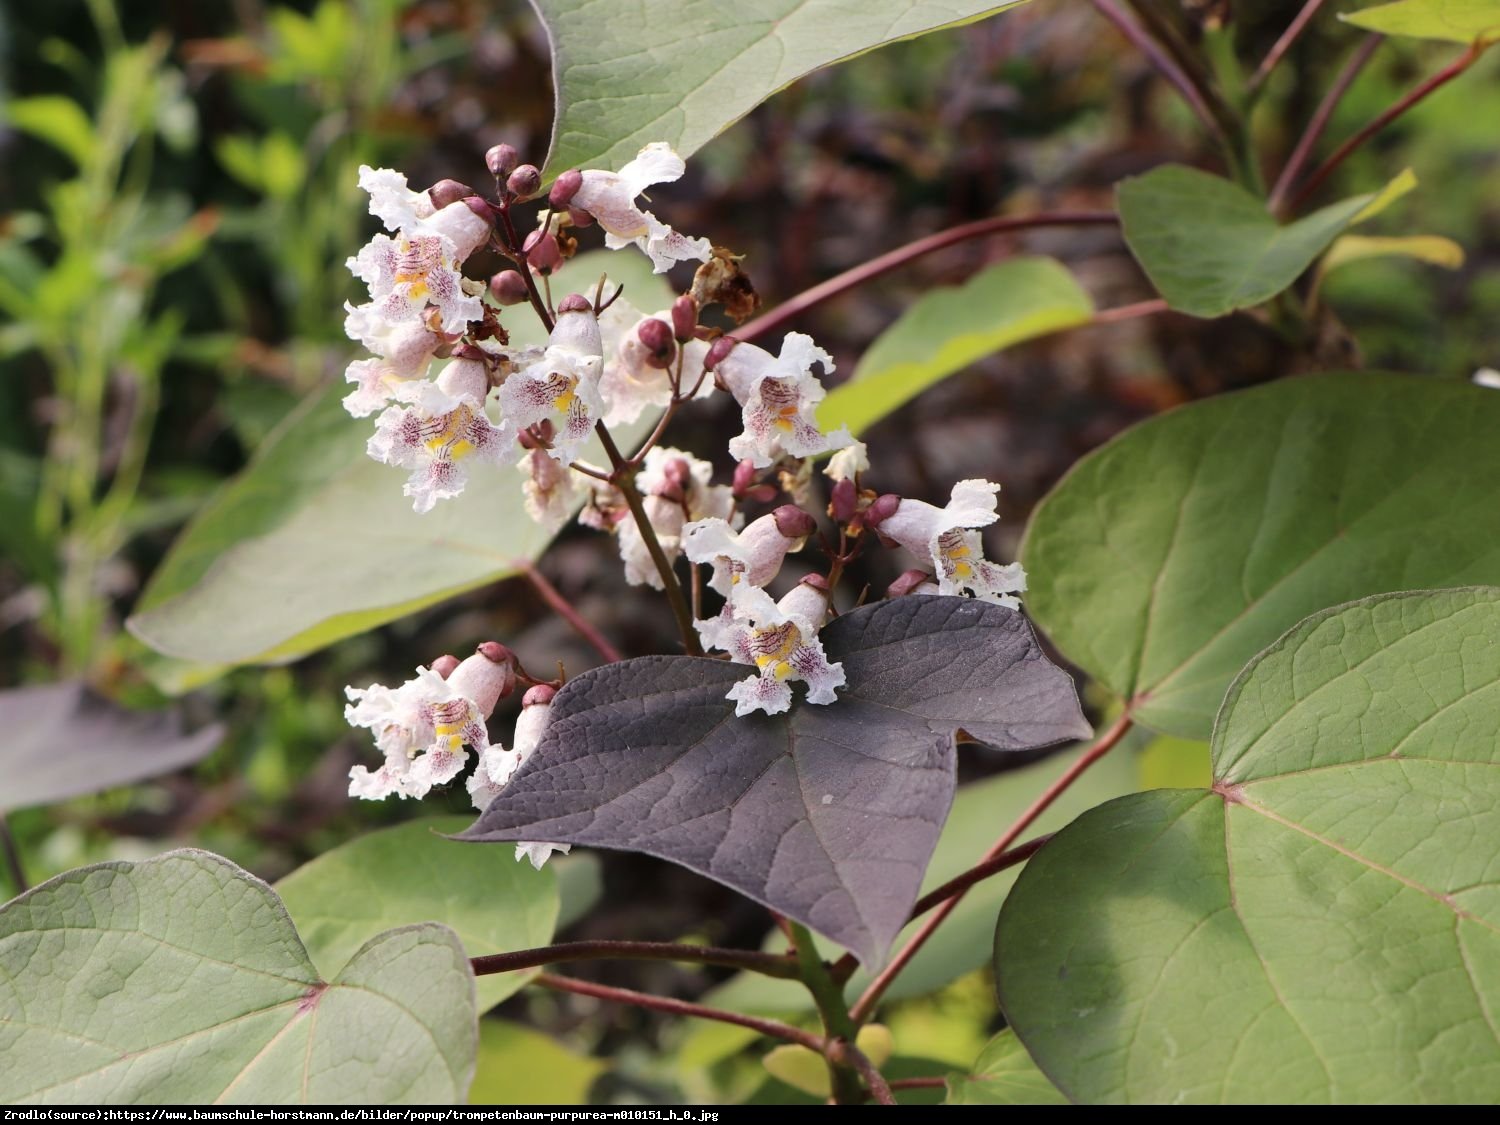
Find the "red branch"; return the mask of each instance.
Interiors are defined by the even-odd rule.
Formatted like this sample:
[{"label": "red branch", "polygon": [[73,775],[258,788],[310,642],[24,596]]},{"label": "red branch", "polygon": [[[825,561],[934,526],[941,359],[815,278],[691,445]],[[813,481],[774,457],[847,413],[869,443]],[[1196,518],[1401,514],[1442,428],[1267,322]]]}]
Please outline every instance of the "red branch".
[{"label": "red branch", "polygon": [[676,961],[741,969],[783,979],[798,979],[796,960],[788,956],[763,952],[669,943],[597,940],[565,943],[531,949],[472,958],[471,964],[476,975],[496,974],[573,961],[603,959],[655,960]]}]

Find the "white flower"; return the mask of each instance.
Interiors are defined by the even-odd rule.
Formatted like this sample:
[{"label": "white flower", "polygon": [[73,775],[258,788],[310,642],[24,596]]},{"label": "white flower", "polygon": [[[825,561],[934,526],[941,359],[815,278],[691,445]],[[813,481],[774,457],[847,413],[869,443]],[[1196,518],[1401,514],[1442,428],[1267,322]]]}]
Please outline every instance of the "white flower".
[{"label": "white flower", "polygon": [[[483,812],[498,795],[514,774],[534,753],[551,722],[551,690],[545,691],[539,700],[534,690],[528,693],[516,725],[513,750],[507,751],[495,746],[481,755],[478,768],[466,783],[475,808]],[[517,862],[526,857],[539,871],[553,852],[568,854],[572,845],[521,841],[516,847],[515,856]]]},{"label": "white flower", "polygon": [[[665,408],[672,399],[672,374],[667,370],[650,366],[646,361],[647,350],[638,337],[636,328],[647,319],[656,319],[671,324],[670,309],[645,318],[628,306],[621,310],[622,301],[616,301],[601,318],[606,340],[617,333],[619,342],[608,354],[600,382],[600,388],[605,406],[605,421],[610,427],[632,423],[649,407]],[[679,387],[684,395],[696,391],[695,397],[706,397],[714,392],[714,380],[705,376],[703,365],[710,346],[704,341],[690,340],[680,345],[681,373]],[[623,322],[626,315],[634,319]]]},{"label": "white flower", "polygon": [[374,732],[376,745],[385,755],[385,763],[373,774],[364,765],[351,768],[350,796],[377,800],[391,795],[419,798],[459,774],[467,759],[466,744],[482,754],[489,745],[484,721],[513,677],[509,664],[498,664],[478,652],[461,663],[446,680],[432,670],[418,666],[416,677],[393,690],[377,684],[364,689],[346,686],[346,719],[351,725],[369,728]]},{"label": "white flower", "polygon": [[824,475],[835,481],[854,480],[861,474],[869,470],[870,465],[866,445],[862,442],[856,441],[835,452],[824,469]]},{"label": "white flower", "polygon": [[435,383],[420,382],[401,389],[410,392],[411,406],[390,406],[377,420],[375,435],[367,443],[367,453],[375,460],[413,470],[403,490],[412,500],[416,512],[428,512],[438,500],[460,495],[467,480],[466,462],[472,459],[490,463],[497,460],[507,445],[503,434],[491,424],[483,410],[488,388],[488,376],[484,363],[473,360],[456,360],[446,366]]},{"label": "white flower", "polygon": [[353,361],[346,370],[346,380],[358,387],[343,400],[345,408],[355,417],[364,417],[388,405],[391,399],[399,397],[403,386],[426,375],[436,349],[450,339],[434,332],[420,320],[388,322],[371,314],[368,306],[356,308],[347,306],[346,331],[373,353],[375,357]]},{"label": "white flower", "polygon": [[591,434],[603,410],[598,387],[602,358],[602,337],[593,312],[580,310],[560,312],[545,352],[530,364],[508,376],[501,390],[501,406],[505,422],[515,434],[544,421],[552,423],[553,433],[550,455],[565,465],[573,461]]},{"label": "white flower", "polygon": [[1471,378],[1473,383],[1479,386],[1494,389],[1500,389],[1500,371],[1487,367],[1482,367],[1475,371]]},{"label": "white flower", "polygon": [[697,624],[704,644],[727,652],[735,662],[755,665],[760,672],[734,685],[725,697],[736,702],[736,716],[744,716],[758,709],[773,716],[789,709],[793,698],[789,681],[799,680],[808,684],[808,703],[827,704],[836,701],[835,689],[844,685],[845,677],[841,663],[829,663],[817,635],[827,611],[826,593],[804,582],[776,603],[761,588],[741,587],[719,618]]},{"label": "white flower", "polygon": [[714,567],[709,587],[729,598],[739,584],[762,588],[778,574],[788,553],[799,549],[815,526],[811,518],[794,507],[787,506],[757,519],[737,533],[723,518],[700,519],[683,529],[684,552],[693,563],[710,563]]},{"label": "white flower", "polygon": [[816,407],[826,392],[811,368],[818,362],[827,373],[833,370],[832,358],[804,334],[790,332],[784,339],[779,357],[751,344],[740,343],[715,367],[715,374],[741,405],[744,433],[730,440],[729,453],[737,460],[751,460],[757,469],[767,467],[784,455],[801,459],[845,447],[854,442],[846,427],[828,436],[819,431],[815,418]]},{"label": "white flower", "polygon": [[517,463],[517,468],[526,475],[523,487],[525,509],[529,517],[553,534],[569,519],[578,503],[579,493],[573,470],[539,448],[527,452]]},{"label": "white flower", "polygon": [[704,239],[693,239],[677,233],[650,213],[637,208],[634,200],[653,184],[674,182],[684,174],[686,164],[665,142],[648,144],[617,173],[597,170],[582,170],[582,184],[569,203],[569,207],[589,213],[606,232],[606,247],[618,250],[634,243],[652,260],[655,273],[665,272],[677,261],[690,260],[707,261],[711,253],[710,243]]},{"label": "white flower", "polygon": [[921,501],[902,498],[895,512],[879,523],[878,531],[934,567],[941,594],[960,594],[967,591],[979,598],[1017,609],[1020,602],[1012,595],[1026,590],[1026,575],[1020,564],[997,565],[985,559],[979,529],[997,521],[996,498],[1000,486],[984,480],[964,480],[953,486],[949,502],[943,509]]},{"label": "white flower", "polygon": [[[735,504],[731,487],[711,484],[713,465],[674,448],[655,447],[649,450],[635,484],[643,497],[643,509],[667,560],[673,561],[680,557],[685,526],[694,521],[717,516],[720,523],[732,515]],[[638,525],[627,512],[622,519],[617,513],[624,500],[606,495],[597,498],[595,520],[615,532],[628,583],[662,589],[663,584]]]}]

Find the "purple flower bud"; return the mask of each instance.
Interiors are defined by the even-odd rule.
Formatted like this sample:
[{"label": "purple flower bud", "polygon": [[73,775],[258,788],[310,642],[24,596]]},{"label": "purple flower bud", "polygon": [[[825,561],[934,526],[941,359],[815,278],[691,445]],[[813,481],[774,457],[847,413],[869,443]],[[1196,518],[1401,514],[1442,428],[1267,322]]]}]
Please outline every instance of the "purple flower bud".
[{"label": "purple flower bud", "polygon": [[698,308],[691,296],[685,294],[677,297],[672,306],[671,313],[673,330],[676,338],[680,343],[692,339],[697,325]]},{"label": "purple flower bud", "polygon": [[738,462],[735,468],[733,476],[733,495],[740,499],[753,484],[756,476],[756,468],[753,461],[749,459],[745,459]]},{"label": "purple flower bud", "polygon": [[494,222],[494,211],[490,204],[481,197],[471,192],[461,198],[463,203],[477,216],[492,226]]},{"label": "purple flower bud", "polygon": [[542,705],[550,705],[558,690],[552,686],[545,684],[538,684],[527,690],[522,699],[522,708],[527,708]]},{"label": "purple flower bud", "polygon": [[502,143],[492,147],[485,153],[485,163],[491,174],[498,179],[506,178],[516,169],[520,159],[517,149],[511,145]]},{"label": "purple flower bud", "polygon": [[460,661],[454,656],[446,654],[434,660],[431,665],[431,670],[435,672],[445,681],[459,665]]},{"label": "purple flower bud", "polygon": [[561,263],[561,252],[556,237],[549,232],[538,230],[528,234],[523,244],[523,252],[527,261],[532,267],[549,274]]},{"label": "purple flower bud", "polygon": [[905,572],[889,585],[885,595],[890,598],[902,597],[913,593],[923,585],[932,581],[932,575],[920,569],[910,569]]},{"label": "purple flower bud", "polygon": [[828,581],[826,577],[819,574],[813,573],[805,576],[800,580],[799,585],[804,585],[823,592],[827,593],[830,589]]},{"label": "purple flower bud", "polygon": [[514,664],[514,655],[507,647],[497,642],[489,641],[480,644],[475,651],[484,656],[493,663],[509,663]]},{"label": "purple flower bud", "polygon": [[893,515],[901,504],[901,496],[887,493],[878,497],[865,512],[864,519],[866,526],[873,528],[878,528],[880,524]]},{"label": "purple flower bud", "polygon": [[585,228],[591,226],[594,221],[593,216],[586,211],[570,207],[567,211],[570,223],[575,227],[580,228]]},{"label": "purple flower bud", "polygon": [[692,483],[691,467],[687,459],[678,457],[671,460],[664,466],[664,474],[667,483],[665,489],[661,491],[660,495],[679,502],[687,495]]},{"label": "purple flower bud", "polygon": [[564,172],[556,179],[551,187],[548,198],[551,205],[555,208],[560,209],[565,208],[576,194],[583,183],[582,173],[574,168]]},{"label": "purple flower bud", "polygon": [[536,166],[524,163],[511,172],[506,182],[506,187],[508,191],[519,199],[528,199],[539,191],[541,184],[541,172]]},{"label": "purple flower bud", "polygon": [[524,279],[517,270],[504,270],[492,276],[489,283],[489,291],[499,305],[512,306],[525,303],[529,300],[529,292]]},{"label": "purple flower bud", "polygon": [[529,430],[523,429],[517,435],[517,440],[524,450],[531,451],[541,448],[535,437],[531,434]]},{"label": "purple flower bud", "polygon": [[776,498],[780,490],[774,485],[765,483],[752,486],[745,490],[741,499],[755,503],[767,503]]},{"label": "purple flower bud", "polygon": [[584,312],[592,314],[593,306],[587,298],[579,294],[574,293],[564,297],[557,307],[558,314]]},{"label": "purple flower bud", "polygon": [[461,182],[451,179],[443,179],[432,185],[428,190],[428,195],[434,207],[440,210],[445,207],[475,194],[474,190]]},{"label": "purple flower bud", "polygon": [[711,345],[705,358],[704,365],[706,371],[712,372],[717,365],[725,359],[739,342],[735,337],[725,335],[719,338]]},{"label": "purple flower bud", "polygon": [[777,529],[784,537],[790,540],[804,539],[816,530],[817,524],[813,516],[794,505],[789,504],[778,507],[773,513]]},{"label": "purple flower bud", "polygon": [[858,491],[853,479],[847,478],[834,483],[829,510],[831,517],[841,524],[848,525],[858,512]]},{"label": "purple flower bud", "polygon": [[671,326],[659,319],[651,318],[641,322],[637,329],[637,338],[647,351],[645,358],[646,365],[659,369],[666,369],[671,365],[676,353],[676,343]]}]

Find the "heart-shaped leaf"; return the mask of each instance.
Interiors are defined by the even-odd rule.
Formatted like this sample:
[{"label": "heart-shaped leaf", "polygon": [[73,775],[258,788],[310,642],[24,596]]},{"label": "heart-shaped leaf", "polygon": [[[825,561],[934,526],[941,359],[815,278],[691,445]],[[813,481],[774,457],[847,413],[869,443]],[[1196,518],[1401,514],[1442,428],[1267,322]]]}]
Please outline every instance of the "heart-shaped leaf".
[{"label": "heart-shaped leaf", "polygon": [[1006,1016],[1043,1070],[1074,1100],[1086,1102],[1494,1102],[1500,1094],[1500,727],[1500,589],[1484,588],[1380,596],[1315,614],[1254,660],[1231,687],[1213,736],[1213,789],[1160,791],[1121,798],[1084,815],[1031,859],[1001,913],[996,942],[997,985]]},{"label": "heart-shaped leaf", "polygon": [[[365,942],[384,931],[403,925],[436,921],[455,931],[471,957],[542,946],[551,939],[559,910],[558,884],[551,869],[537,870],[496,849],[469,849],[440,833],[457,833],[470,822],[464,817],[423,818],[361,836],[314,859],[281,880],[275,888],[291,916],[317,970],[326,977],[338,972]],[[518,972],[486,975],[476,981],[480,1009],[485,1011],[522,988],[535,973]]]},{"label": "heart-shaped leaf", "polygon": [[1341,15],[1342,19],[1365,29],[1385,34],[1466,43],[1500,37],[1500,0],[1397,0]]},{"label": "heart-shaped leaf", "polygon": [[819,423],[826,431],[845,425],[858,434],[931,386],[991,354],[1024,341],[1090,322],[1094,311],[1091,299],[1062,264],[1050,258],[1020,258],[1004,261],[979,272],[962,286],[942,287],[927,292],[866,350],[851,380],[831,391],[818,408]]},{"label": "heart-shaped leaf", "polygon": [[186,849],[139,863],[107,862],[62,874],[0,909],[0,1101],[15,1103],[112,1104],[461,1103],[473,1074],[477,1039],[473,977],[459,940],[443,926],[420,925],[389,931],[367,942],[332,982],[321,981],[272,889],[220,857]]},{"label": "heart-shaped leaf", "polygon": [[0,769],[6,780],[0,791],[0,812],[46,804],[131,783],[179,769],[206,756],[222,738],[222,728],[215,725],[185,736],[175,715],[165,712],[132,712],[102,698],[77,681],[0,691]]},{"label": "heart-shaped leaf", "polygon": [[737,717],[725,693],[748,673],[743,665],[692,657],[646,657],[589,671],[566,684],[553,703],[553,723],[537,751],[463,838],[478,841],[553,841],[645,852],[705,874],[819,931],[857,954],[866,965],[879,964],[910,912],[953,796],[956,733],[960,730],[1002,751],[1040,746],[1089,734],[1070,677],[1047,661],[1023,617],[1003,607],[961,598],[914,596],[858,609],[834,621],[821,634],[829,659],[843,662],[847,683],[832,706],[810,705],[799,699],[786,715]]},{"label": "heart-shaped leaf", "polygon": [[685,158],[780,89],[816,69],[890,43],[981,18],[1023,2],[996,3],[991,0],[770,0],[750,6],[701,0],[653,0],[648,4],[612,5],[580,0],[531,0],[547,30],[552,49],[556,106],[548,176],[572,167],[618,169],[648,143],[666,140]]},{"label": "heart-shaped leaf", "polygon": [[1289,287],[1346,228],[1372,215],[1416,185],[1413,177],[1406,173],[1381,192],[1359,196],[1330,205],[1290,225],[1281,226],[1266,208],[1265,202],[1226,179],[1181,165],[1165,165],[1119,184],[1117,196],[1123,231],[1128,245],[1160,293],[1175,310],[1208,319],[1261,304]]},{"label": "heart-shaped leaf", "polygon": [[1500,394],[1462,382],[1360,373],[1299,378],[1196,403],[1135,427],[1080,462],[1034,512],[1021,553],[1031,580],[1027,609],[1068,658],[1128,700],[1137,720],[1162,732],[1204,740],[1229,682],[1252,656],[1307,614],[1357,597],[1412,588],[1500,582],[1500,534],[1494,514],[1494,481],[1500,478]]},{"label": "heart-shaped leaf", "polygon": [[948,1094],[945,1105],[1064,1105],[1068,1101],[1038,1068],[1012,1030],[1007,1028],[990,1040],[967,1074],[954,1074],[948,1080]]}]

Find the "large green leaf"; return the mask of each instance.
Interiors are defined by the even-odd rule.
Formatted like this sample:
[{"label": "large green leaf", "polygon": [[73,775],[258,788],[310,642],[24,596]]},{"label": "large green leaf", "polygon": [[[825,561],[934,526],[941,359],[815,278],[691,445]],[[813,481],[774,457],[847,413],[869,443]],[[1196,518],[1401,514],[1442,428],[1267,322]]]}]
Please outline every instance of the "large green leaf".
[{"label": "large green leaf", "polygon": [[1500,37],[1500,0],[1398,0],[1344,15],[1340,18],[1361,27],[1386,34],[1466,43]]},{"label": "large green leaf", "polygon": [[473,978],[462,947],[449,929],[429,924],[388,931],[366,943],[331,982],[321,980],[273,890],[220,857],[186,849],[140,863],[107,862],[62,874],[0,909],[0,1102],[14,1103],[107,1104],[461,1103],[473,1074],[476,1046]]},{"label": "large green leaf", "polygon": [[1011,1029],[1007,1028],[991,1039],[967,1074],[955,1074],[949,1078],[946,1105],[1067,1105],[1067,1100],[1038,1068]]},{"label": "large green leaf", "polygon": [[1482,588],[1384,595],[1315,614],[1254,660],[1230,689],[1213,736],[1214,788],[1155,792],[1119,799],[1087,814],[1062,832],[1028,865],[1002,912],[996,938],[998,987],[1007,1017],[1044,1071],[1075,1100],[1087,1102],[1494,1102],[1500,1095],[1500,590]]},{"label": "large green leaf", "polygon": [[1416,184],[1406,173],[1381,192],[1362,195],[1330,205],[1290,225],[1279,225],[1260,199],[1222,177],[1179,165],[1165,165],[1119,184],[1117,196],[1123,232],[1129,247],[1171,308],[1207,319],[1261,304],[1289,287],[1345,229],[1378,211]]},{"label": "large green leaf", "polygon": [[[931,890],[975,865],[1004,830],[1054,781],[1074,764],[1082,750],[1060,752],[1044,761],[960,788],[923,883],[923,892]],[[972,889],[887,991],[887,1000],[898,1000],[927,994],[986,963],[996,912],[1017,876],[1017,868],[982,882]],[[1029,835],[1055,830],[1086,809],[1111,798],[1135,790],[1135,765],[1127,754],[1108,757],[1088,772],[1034,825]],[[713,993],[711,1003],[743,1011],[790,1013],[813,1009],[807,990],[798,982],[767,979],[753,974],[739,974]],[[872,979],[862,969],[853,976],[846,991],[853,999]],[[813,935],[825,955],[835,959],[843,951],[835,944]],[[914,933],[920,922],[909,924],[895,944],[897,948]],[[785,948],[779,931],[772,935],[771,946]]]},{"label": "large green leaf", "polygon": [[780,89],[817,68],[944,27],[970,22],[1021,3],[986,0],[766,0],[750,6],[707,0],[656,0],[643,4],[603,4],[587,0],[532,0],[552,43],[556,107],[548,175],[573,167],[618,169],[648,143],[666,140],[685,158]]},{"label": "large green leaf", "polygon": [[[551,537],[524,513],[519,474],[507,466],[478,468],[464,494],[418,516],[402,492],[403,471],[374,462],[363,451],[373,423],[349,417],[339,404],[346,388],[332,385],[306,403],[274,433],[252,462],[187,528],[153,577],[129,626],[157,652],[212,667],[293,659],[505,576],[546,549]],[[602,271],[624,283],[633,300],[645,310],[668,304],[671,294],[641,255],[600,253],[577,258],[560,277],[591,289]],[[524,307],[505,318],[516,343],[537,338],[539,327]],[[654,421],[649,417],[617,435],[622,445],[631,446]]]},{"label": "large green leaf", "polygon": [[1462,383],[1386,374],[1308,376],[1200,402],[1139,425],[1080,462],[1035,511],[1021,551],[1031,582],[1027,609],[1067,657],[1128,700],[1136,718],[1159,731],[1206,739],[1224,689],[1247,660],[1298,620],[1321,608],[1366,595],[1410,588],[1500,582],[1500,525],[1495,518],[1494,481],[1500,478],[1500,395]]},{"label": "large green leaf", "polygon": [[832,391],[819,407],[818,418],[825,430],[846,424],[857,434],[934,384],[990,354],[1026,340],[1090,322],[1094,311],[1091,299],[1061,264],[1045,257],[1007,260],[984,270],[963,285],[930,290],[879,337],[864,354],[851,380]]},{"label": "large green leaf", "polygon": [[[398,926],[424,922],[440,923],[455,931],[470,957],[543,946],[551,939],[560,906],[554,872],[518,862],[508,849],[477,848],[445,838],[469,826],[471,816],[425,818],[363,835],[322,855],[282,879],[276,887],[318,971],[326,977],[338,971],[359,948],[373,936]],[[534,971],[487,975],[476,981],[480,1010],[488,1009],[518,991],[535,975]]]}]

